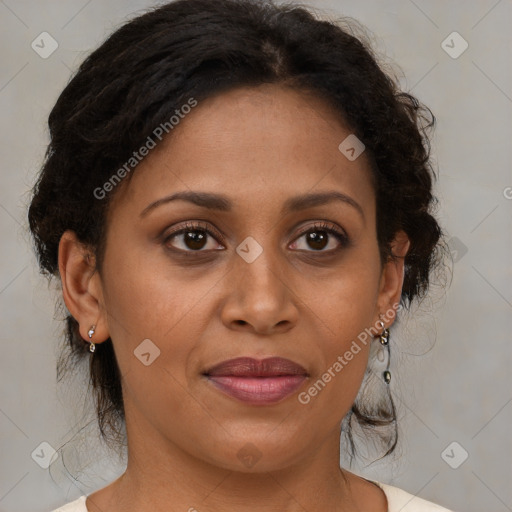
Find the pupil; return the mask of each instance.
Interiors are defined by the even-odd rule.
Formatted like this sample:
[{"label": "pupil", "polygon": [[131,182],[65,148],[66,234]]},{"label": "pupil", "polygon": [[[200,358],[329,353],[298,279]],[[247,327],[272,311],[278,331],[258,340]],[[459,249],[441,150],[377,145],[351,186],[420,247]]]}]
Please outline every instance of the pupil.
[{"label": "pupil", "polygon": [[203,234],[197,231],[191,231],[186,233],[186,240],[185,242],[189,248],[194,249],[201,249],[204,245],[206,238]]},{"label": "pupil", "polygon": [[[327,236],[323,233],[325,232],[310,232],[308,238],[308,242],[312,243],[313,245],[312,247],[316,249],[322,249],[326,246]],[[319,246],[315,246],[315,244],[319,244]]]}]

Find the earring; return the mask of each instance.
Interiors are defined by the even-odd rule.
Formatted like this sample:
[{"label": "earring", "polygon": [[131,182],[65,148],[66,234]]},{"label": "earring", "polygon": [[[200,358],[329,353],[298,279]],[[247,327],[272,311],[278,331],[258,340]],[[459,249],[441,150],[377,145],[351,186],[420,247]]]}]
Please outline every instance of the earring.
[{"label": "earring", "polygon": [[379,320],[378,323],[381,329],[383,329],[379,336],[381,345],[387,347],[388,353],[388,360],[386,369],[383,373],[383,378],[387,385],[391,380],[391,372],[389,371],[390,361],[390,349],[389,340],[390,334],[388,328],[385,328],[385,323],[381,320]]},{"label": "earring", "polygon": [[[91,339],[95,332],[95,325],[92,325],[88,332],[88,336],[90,340]],[[95,344],[95,343],[91,341],[89,347],[90,352],[95,352],[96,345]]]}]

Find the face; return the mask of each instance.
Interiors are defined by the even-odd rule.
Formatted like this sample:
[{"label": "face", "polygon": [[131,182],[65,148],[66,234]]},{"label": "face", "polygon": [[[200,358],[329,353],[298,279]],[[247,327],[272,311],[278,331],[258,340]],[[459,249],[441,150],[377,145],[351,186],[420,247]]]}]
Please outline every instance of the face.
[{"label": "face", "polygon": [[[327,438],[339,436],[340,423],[354,401],[367,366],[370,341],[348,360],[344,356],[360,333],[377,322],[400,297],[403,267],[400,263],[381,264],[377,242],[375,194],[365,153],[351,161],[337,147],[352,132],[322,99],[273,85],[243,88],[200,102],[179,124],[168,139],[159,144],[137,167],[130,179],[119,187],[109,213],[106,249],[101,274],[95,273],[87,283],[88,307],[77,306],[66,291],[68,306],[79,318],[84,340],[90,323],[97,323],[96,342],[111,337],[121,371],[129,442],[149,446],[150,440],[173,452],[180,451],[223,468],[250,471],[265,471],[288,466],[313,453]],[[239,357],[288,359],[304,370],[287,377],[226,376],[215,378],[204,373],[221,362]],[[307,392],[331,367],[331,378],[315,393]],[[252,468],[243,466],[244,453],[260,459]],[[338,371],[332,369],[341,356],[346,364]]]}]

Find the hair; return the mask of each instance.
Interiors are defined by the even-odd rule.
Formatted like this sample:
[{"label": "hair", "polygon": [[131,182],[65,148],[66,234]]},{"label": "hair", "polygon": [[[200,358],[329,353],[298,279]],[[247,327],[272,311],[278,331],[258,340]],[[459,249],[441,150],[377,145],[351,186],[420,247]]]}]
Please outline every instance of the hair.
[{"label": "hair", "polygon": [[[443,233],[434,216],[435,199],[432,189],[436,174],[431,164],[429,134],[436,121],[431,111],[410,94],[400,90],[397,79],[386,73],[363,35],[353,35],[362,28],[351,18],[341,18],[336,21],[321,20],[305,6],[291,3],[278,5],[271,0],[178,0],[150,10],[123,25],[85,59],[60,95],[48,118],[50,141],[38,179],[33,188],[28,218],[42,274],[58,277],[58,244],[64,231],[73,230],[81,242],[94,251],[97,271],[101,274],[106,235],[107,213],[116,191],[100,201],[93,191],[107,182],[159,126],[192,97],[199,101],[239,87],[277,84],[312,93],[328,102],[366,147],[365,154],[370,162],[376,197],[377,236],[382,263],[393,257],[390,244],[399,229],[405,231],[411,243],[406,257],[401,304],[408,309],[412,301],[424,297],[444,252]],[[116,441],[125,422],[120,374],[111,340],[98,345],[89,365],[99,429],[105,442]],[[384,456],[392,453],[397,443],[396,413],[391,394],[384,400],[357,399],[345,418],[352,458],[356,452],[351,430],[353,420],[368,433],[376,433],[386,448]],[[89,355],[88,346],[80,336],[78,322],[67,311],[65,337],[57,368],[58,379]]]}]

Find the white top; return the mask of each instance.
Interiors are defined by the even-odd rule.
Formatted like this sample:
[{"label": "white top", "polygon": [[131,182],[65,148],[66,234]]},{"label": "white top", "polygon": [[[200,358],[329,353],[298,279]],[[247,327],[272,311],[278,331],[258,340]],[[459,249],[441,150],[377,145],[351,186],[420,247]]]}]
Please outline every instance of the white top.
[{"label": "white top", "polygon": [[[372,481],[376,484],[384,491],[388,502],[388,512],[454,512],[450,510],[415,496],[399,488],[378,482]],[[88,512],[85,504],[87,496],[84,495],[77,499],[51,512]]]}]

